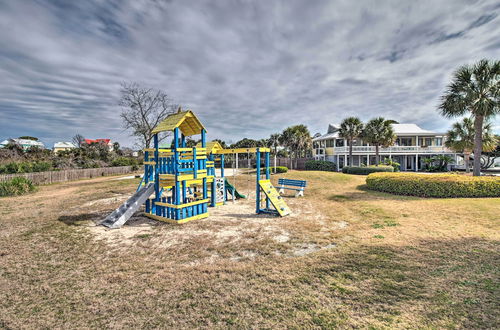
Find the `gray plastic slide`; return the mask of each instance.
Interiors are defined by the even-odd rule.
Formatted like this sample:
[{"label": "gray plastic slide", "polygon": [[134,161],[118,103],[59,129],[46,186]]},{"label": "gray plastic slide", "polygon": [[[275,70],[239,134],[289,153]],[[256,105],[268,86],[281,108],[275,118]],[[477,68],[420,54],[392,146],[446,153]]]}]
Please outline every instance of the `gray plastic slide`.
[{"label": "gray plastic slide", "polygon": [[154,183],[152,182],[144,186],[140,189],[133,195],[123,204],[104,219],[100,224],[112,229],[117,229],[124,225],[130,218],[149,197],[151,195],[154,193]]}]

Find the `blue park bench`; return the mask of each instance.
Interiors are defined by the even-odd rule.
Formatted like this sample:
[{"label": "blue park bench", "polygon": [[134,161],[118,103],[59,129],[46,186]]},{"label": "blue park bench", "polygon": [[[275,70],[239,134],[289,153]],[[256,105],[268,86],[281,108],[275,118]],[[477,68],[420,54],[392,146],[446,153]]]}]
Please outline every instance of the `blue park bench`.
[{"label": "blue park bench", "polygon": [[298,191],[297,192],[294,197],[303,196],[304,196],[304,190],[307,184],[308,183],[304,180],[295,180],[289,179],[281,178],[278,181],[278,185],[280,185],[279,190],[280,194],[284,193],[285,189]]}]

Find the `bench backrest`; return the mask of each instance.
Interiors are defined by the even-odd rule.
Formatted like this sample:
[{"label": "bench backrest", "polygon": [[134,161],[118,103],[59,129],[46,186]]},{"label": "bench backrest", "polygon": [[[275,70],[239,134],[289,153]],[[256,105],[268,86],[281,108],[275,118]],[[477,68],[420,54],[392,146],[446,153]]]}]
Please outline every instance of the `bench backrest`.
[{"label": "bench backrest", "polygon": [[278,184],[281,185],[293,186],[300,187],[306,187],[307,182],[303,180],[296,180],[280,178],[278,181]]}]

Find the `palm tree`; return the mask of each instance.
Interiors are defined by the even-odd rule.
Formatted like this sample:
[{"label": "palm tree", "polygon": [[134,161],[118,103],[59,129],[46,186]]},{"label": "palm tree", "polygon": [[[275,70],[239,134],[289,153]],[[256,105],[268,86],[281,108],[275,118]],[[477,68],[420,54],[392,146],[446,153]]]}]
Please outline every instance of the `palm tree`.
[{"label": "palm tree", "polygon": [[[463,118],[462,122],[457,122],[453,124],[451,129],[447,133],[447,138],[444,145],[456,152],[463,154],[466,171],[468,174],[470,171],[469,160],[475,144],[475,134],[474,119],[470,118]],[[491,123],[486,123],[482,129],[482,149],[489,151],[493,150],[496,146],[496,138],[491,132]],[[475,155],[475,159],[480,157]]]},{"label": "palm tree", "polygon": [[286,147],[290,154],[290,167],[292,167],[292,154],[294,155],[296,162],[296,168],[297,166],[298,157],[302,154],[300,153],[305,153],[312,148],[312,140],[307,126],[301,124],[297,125],[291,126],[285,129],[281,135],[280,140],[280,144]]},{"label": "palm tree", "polygon": [[481,168],[481,154],[483,150],[483,125],[484,121],[490,119],[500,112],[500,61],[494,61],[490,62],[484,58],[476,64],[471,66],[466,65],[461,67],[454,73],[453,80],[442,97],[442,102],[439,108],[442,115],[448,118],[462,116],[470,112],[474,119],[474,144],[473,148],[474,158],[474,165],[473,176],[479,176]]},{"label": "palm tree", "polygon": [[278,133],[274,133],[276,134],[271,134],[269,139],[268,140],[268,145],[272,148],[274,157],[274,172],[276,172],[277,151],[277,149],[280,144],[280,134]]},{"label": "palm tree", "polygon": [[387,120],[382,117],[378,117],[370,120],[366,125],[361,136],[367,142],[374,145],[376,152],[376,165],[378,166],[380,162],[379,149],[381,147],[387,147],[393,144],[396,140],[396,136],[391,124],[395,122],[391,120]]},{"label": "palm tree", "polygon": [[292,169],[292,152],[294,148],[295,140],[294,133],[292,127],[289,127],[284,130],[280,136],[280,144],[286,148],[289,154],[290,165],[290,169]]},{"label": "palm tree", "polygon": [[349,144],[349,164],[352,164],[352,160],[353,156],[352,153],[353,141],[360,136],[363,130],[363,124],[359,118],[355,117],[349,117],[344,119],[340,125],[339,136],[347,140]]}]

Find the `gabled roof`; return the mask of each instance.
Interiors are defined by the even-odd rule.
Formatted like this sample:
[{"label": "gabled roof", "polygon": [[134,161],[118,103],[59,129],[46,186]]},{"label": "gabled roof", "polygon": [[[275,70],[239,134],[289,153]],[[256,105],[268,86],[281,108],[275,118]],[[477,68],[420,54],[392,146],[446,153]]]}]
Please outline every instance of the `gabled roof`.
[{"label": "gabled roof", "polygon": [[[421,136],[430,135],[439,135],[444,134],[423,129],[415,124],[392,124],[394,131],[397,136],[414,135],[423,135]],[[334,131],[334,128],[339,127],[336,125],[331,125],[330,123],[327,133],[321,136],[314,138],[313,141],[317,141],[335,138],[339,138],[338,131]]]},{"label": "gabled roof", "polygon": [[54,148],[76,148],[76,147],[73,143],[69,142],[57,142],[54,144]]},{"label": "gabled roof", "polygon": [[392,124],[392,126],[396,135],[401,134],[424,134],[422,135],[429,134],[436,134],[438,133],[434,132],[420,128],[418,125],[414,124]]},{"label": "gabled roof", "polygon": [[328,133],[318,137],[311,139],[314,141],[318,141],[328,139],[339,138],[339,136],[338,132],[333,132],[335,133]]},{"label": "gabled roof", "polygon": [[[206,154],[210,154],[219,150],[223,150],[224,149],[220,144],[219,142],[215,141],[211,141],[206,143]],[[198,142],[196,146],[197,148],[201,148],[202,146],[201,142]]]},{"label": "gabled roof", "polygon": [[172,131],[178,127],[181,131],[184,136],[190,136],[200,134],[204,127],[199,120],[190,109],[186,111],[181,111],[170,115],[157,126],[153,129],[152,133],[156,133],[164,131]]}]

